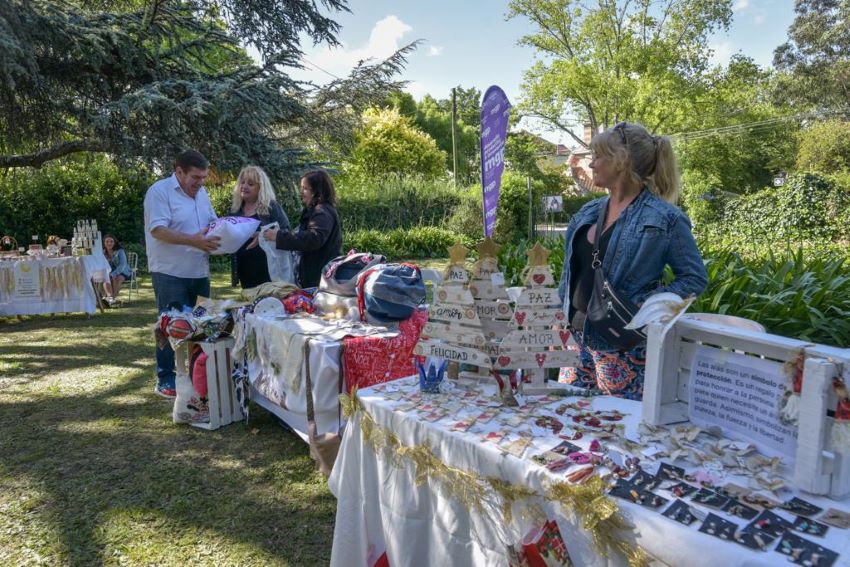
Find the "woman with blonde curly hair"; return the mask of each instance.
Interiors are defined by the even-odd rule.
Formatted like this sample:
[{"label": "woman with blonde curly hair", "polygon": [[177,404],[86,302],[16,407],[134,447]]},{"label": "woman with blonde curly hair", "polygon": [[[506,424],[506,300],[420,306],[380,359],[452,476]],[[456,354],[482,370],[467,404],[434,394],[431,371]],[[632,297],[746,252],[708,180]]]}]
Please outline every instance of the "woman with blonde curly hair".
[{"label": "woman with blonde curly hair", "polygon": [[[566,369],[563,379],[575,386],[598,389],[605,393],[630,399],[642,399],[647,343],[638,336],[627,337],[622,327],[611,323],[612,303],[637,309],[650,295],[671,291],[683,298],[703,292],[707,283],[707,274],[699,251],[693,238],[689,219],[676,205],[680,190],[678,169],[670,138],[652,135],[641,124],[622,122],[594,137],[591,144],[593,155],[590,165],[594,184],[607,189],[610,195],[589,202],[572,217],[565,235],[565,260],[560,286],[561,299],[581,355],[581,366]],[[671,268],[675,280],[666,284],[662,279],[666,265]],[[601,277],[607,278],[608,289],[599,292]]]},{"label": "woman with blonde curly hair", "polygon": [[[250,165],[243,168],[240,172],[233,190],[231,214],[260,220],[261,226],[277,221],[282,229],[289,229],[289,219],[275,199],[275,193],[268,176],[260,167]],[[258,245],[258,234],[246,242],[231,258],[232,286],[240,284],[243,289],[255,287],[263,283],[271,281],[266,254]]]}]

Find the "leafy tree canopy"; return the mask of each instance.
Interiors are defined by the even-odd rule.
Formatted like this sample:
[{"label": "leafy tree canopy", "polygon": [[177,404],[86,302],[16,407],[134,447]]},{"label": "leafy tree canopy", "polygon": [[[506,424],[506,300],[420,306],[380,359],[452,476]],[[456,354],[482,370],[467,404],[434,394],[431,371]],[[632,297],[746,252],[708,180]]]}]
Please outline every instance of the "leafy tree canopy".
[{"label": "leafy tree canopy", "polygon": [[[89,1],[6,0],[0,7],[0,168],[36,166],[76,152],[102,152],[164,168],[179,150],[192,146],[207,154],[219,169],[235,171],[248,162],[263,166],[277,179],[288,177],[305,159],[300,147],[330,124],[351,124],[337,118],[382,99],[388,90],[399,86],[392,81],[411,45],[381,64],[362,63],[351,75],[320,90],[292,79],[285,69],[300,66],[299,34],[305,34],[315,42],[337,43],[338,24],[321,13],[320,8],[333,12],[347,10],[346,0],[290,0],[284,3],[271,0],[162,0]],[[263,62],[257,66],[240,46],[240,41],[257,49]],[[340,137],[347,134],[335,126]]]},{"label": "leafy tree canopy", "polygon": [[363,113],[363,128],[356,134],[357,143],[352,155],[352,162],[348,170],[352,175],[373,178],[378,178],[388,175],[421,175],[426,178],[435,178],[445,173],[446,155],[437,145],[434,139],[414,126],[412,119],[401,115],[394,109],[370,109]]},{"label": "leafy tree canopy", "polygon": [[[417,128],[434,138],[439,148],[446,153],[446,169],[451,171],[454,166],[452,152],[452,101],[450,96],[444,99],[436,99],[428,93],[418,104],[409,93],[398,91],[389,95],[383,106],[394,108],[403,116],[412,117]],[[474,87],[468,89],[458,86],[455,90],[457,110],[457,118],[455,142],[458,156],[458,170],[456,174],[459,182],[465,184],[471,183],[480,179],[479,167],[480,163],[479,141],[481,92]]]},{"label": "leafy tree canopy", "polygon": [[795,6],[795,18],[789,30],[789,41],[777,48],[774,54],[774,67],[786,73],[775,92],[777,98],[821,110],[837,110],[846,114],[850,109],[850,4],[845,0],[797,0]]},{"label": "leafy tree canopy", "polygon": [[850,171],[850,123],[839,120],[828,120],[816,123],[800,132],[800,144],[797,156],[797,168],[802,171],[815,171],[828,174]]},{"label": "leafy tree canopy", "polygon": [[707,39],[716,29],[727,29],[732,17],[731,0],[598,0],[594,8],[578,0],[510,0],[508,16],[528,18],[537,30],[522,38],[521,43],[534,47],[541,58],[525,74],[522,111],[572,135],[579,144],[585,143],[571,132],[574,118],[589,123],[593,131],[611,126],[621,120],[640,121],[651,130],[678,131],[693,112],[691,102],[700,96],[706,88],[701,78],[708,65],[710,52]]},{"label": "leafy tree canopy", "polygon": [[774,79],[770,71],[761,68],[749,58],[735,54],[726,68],[716,68],[705,74],[705,80],[709,90],[693,103],[698,110],[691,119],[690,127],[695,133],[675,137],[675,145],[685,176],[685,192],[695,189],[702,193],[706,192],[705,181],[713,189],[734,193],[744,193],[762,188],[770,184],[776,172],[792,170],[796,148],[796,133],[799,128],[799,122],[792,109],[772,104],[769,99]]}]

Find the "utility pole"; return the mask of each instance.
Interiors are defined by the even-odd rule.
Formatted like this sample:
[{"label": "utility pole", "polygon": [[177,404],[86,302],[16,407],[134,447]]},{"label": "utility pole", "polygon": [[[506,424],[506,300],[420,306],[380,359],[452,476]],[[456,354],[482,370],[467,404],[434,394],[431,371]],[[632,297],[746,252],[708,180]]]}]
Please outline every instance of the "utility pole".
[{"label": "utility pole", "polygon": [[452,87],[452,113],[451,128],[452,144],[453,166],[453,175],[455,187],[457,187],[457,182],[458,168],[457,159],[456,136],[457,109],[456,100],[456,89]]}]

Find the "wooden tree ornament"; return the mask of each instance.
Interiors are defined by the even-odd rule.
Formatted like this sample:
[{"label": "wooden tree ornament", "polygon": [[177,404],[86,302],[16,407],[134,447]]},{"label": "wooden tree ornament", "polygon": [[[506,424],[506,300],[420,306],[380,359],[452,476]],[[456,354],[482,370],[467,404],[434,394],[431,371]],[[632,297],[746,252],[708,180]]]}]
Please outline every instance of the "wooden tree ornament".
[{"label": "wooden tree ornament", "polygon": [[528,252],[528,263],[522,274],[524,288],[517,299],[510,323],[511,328],[501,341],[498,357],[493,361],[496,369],[522,369],[530,381],[523,380],[522,391],[528,394],[547,393],[544,368],[558,368],[577,365],[579,361],[578,355],[566,348],[569,337],[565,316],[562,310],[557,287],[548,262],[549,251],[538,243]]}]

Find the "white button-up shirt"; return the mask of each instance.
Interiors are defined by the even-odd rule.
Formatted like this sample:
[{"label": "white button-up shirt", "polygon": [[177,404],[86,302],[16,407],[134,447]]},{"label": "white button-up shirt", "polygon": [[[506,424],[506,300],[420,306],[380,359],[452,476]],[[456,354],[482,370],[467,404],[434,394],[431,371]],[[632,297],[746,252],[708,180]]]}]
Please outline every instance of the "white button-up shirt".
[{"label": "white button-up shirt", "polygon": [[194,199],[188,196],[179,185],[175,174],[170,177],[157,181],[147,191],[144,201],[144,218],[146,247],[149,271],[185,278],[203,278],[209,276],[209,261],[206,253],[192,246],[172,244],[156,238],[150,232],[157,227],[164,227],[188,234],[195,234],[206,228],[211,222],[217,218],[205,189],[201,188]]}]

